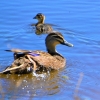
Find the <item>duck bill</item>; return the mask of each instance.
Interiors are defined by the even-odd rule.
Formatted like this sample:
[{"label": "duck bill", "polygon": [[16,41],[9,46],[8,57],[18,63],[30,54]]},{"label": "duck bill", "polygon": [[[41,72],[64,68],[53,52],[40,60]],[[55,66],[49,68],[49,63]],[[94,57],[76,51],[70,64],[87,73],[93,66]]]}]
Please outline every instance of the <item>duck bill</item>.
[{"label": "duck bill", "polygon": [[65,40],[63,44],[70,47],[73,47],[73,44],[70,43],[66,41]]},{"label": "duck bill", "polygon": [[36,16],[32,18],[35,19],[36,19],[36,17]]}]

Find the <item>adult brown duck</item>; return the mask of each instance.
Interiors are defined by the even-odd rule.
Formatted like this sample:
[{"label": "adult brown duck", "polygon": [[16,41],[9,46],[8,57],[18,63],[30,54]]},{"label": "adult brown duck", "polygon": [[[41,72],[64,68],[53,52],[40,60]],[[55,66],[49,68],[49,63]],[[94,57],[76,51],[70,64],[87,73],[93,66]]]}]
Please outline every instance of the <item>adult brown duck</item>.
[{"label": "adult brown duck", "polygon": [[47,52],[42,51],[38,50],[33,51],[31,50],[23,50],[17,49],[5,50],[8,51],[14,52],[14,62],[3,71],[0,73],[18,73],[22,74],[26,73],[37,72],[41,70],[43,71],[46,70],[46,71],[49,70],[53,70],[51,69],[58,70],[65,67],[66,63],[66,59],[60,54],[57,52],[55,48],[57,44],[61,44],[66,46],[73,47],[73,44],[70,43],[66,41],[61,33],[57,32],[53,32],[49,34],[48,35],[45,40],[46,48],[47,48]]}]

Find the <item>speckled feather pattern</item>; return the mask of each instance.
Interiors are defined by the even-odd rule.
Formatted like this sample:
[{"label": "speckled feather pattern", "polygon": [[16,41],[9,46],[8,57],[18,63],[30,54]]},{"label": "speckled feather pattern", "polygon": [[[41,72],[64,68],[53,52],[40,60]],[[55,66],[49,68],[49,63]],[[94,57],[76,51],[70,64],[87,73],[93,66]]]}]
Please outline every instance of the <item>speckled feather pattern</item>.
[{"label": "speckled feather pattern", "polygon": [[48,53],[40,51],[35,51],[33,52],[41,55],[34,57],[36,56],[32,56],[32,58],[36,63],[37,61],[38,65],[40,65],[41,67],[41,65],[47,68],[49,68],[49,67],[53,69],[57,69],[56,70],[64,67],[66,63],[66,59],[60,56],[56,55],[53,56]]}]

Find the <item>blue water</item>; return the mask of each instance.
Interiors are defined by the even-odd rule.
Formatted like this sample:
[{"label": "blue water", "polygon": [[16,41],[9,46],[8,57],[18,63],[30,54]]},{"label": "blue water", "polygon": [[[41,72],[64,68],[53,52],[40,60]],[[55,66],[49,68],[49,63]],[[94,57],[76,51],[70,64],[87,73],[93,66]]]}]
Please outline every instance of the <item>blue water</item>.
[{"label": "blue water", "polygon": [[[41,12],[42,13],[46,16],[46,21],[44,22],[56,25],[52,27],[63,34],[66,40],[74,44],[74,48],[69,48],[61,45],[57,46],[57,51],[63,55],[67,60],[66,68],[58,72],[54,71],[55,72],[51,72],[51,75],[45,78],[37,78],[33,76],[29,75],[5,75],[1,76],[0,81],[0,98],[4,99],[5,100],[23,100],[21,99],[28,100],[28,99],[35,100],[54,100],[52,99],[59,100],[78,100],[74,98],[75,92],[75,90],[78,90],[77,96],[81,99],[79,100],[100,100],[100,44],[100,28],[99,30],[100,24],[100,1],[94,0],[74,1],[76,0],[61,0],[57,1],[57,0],[53,1],[41,0],[43,1],[35,0],[31,0],[29,1],[25,0],[19,1],[21,0],[11,0],[7,1],[5,0],[1,0],[0,3],[0,53],[1,51],[0,60],[0,71],[1,71],[6,68],[6,66],[11,64],[13,60],[13,54],[5,51],[3,50],[8,49],[15,48],[31,50],[41,50],[46,51],[44,38],[45,39],[46,35],[36,35],[33,28],[31,24],[38,22],[32,18],[36,15],[36,14]],[[77,89],[78,80],[82,80],[80,83],[79,88]],[[83,73],[83,77],[81,77],[82,72]]]}]

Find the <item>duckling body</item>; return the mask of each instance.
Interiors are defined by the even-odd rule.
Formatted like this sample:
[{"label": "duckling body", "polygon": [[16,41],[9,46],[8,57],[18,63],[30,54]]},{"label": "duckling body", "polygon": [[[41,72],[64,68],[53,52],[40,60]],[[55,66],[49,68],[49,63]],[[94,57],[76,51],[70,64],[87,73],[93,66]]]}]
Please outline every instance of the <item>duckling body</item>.
[{"label": "duckling body", "polygon": [[36,32],[38,33],[42,32],[40,33],[49,33],[53,31],[53,28],[48,24],[46,24],[44,23],[45,17],[42,13],[39,13],[33,18],[38,20],[39,21],[35,24],[36,30]]},{"label": "duckling body", "polygon": [[[3,71],[0,73],[30,73],[34,71],[47,70],[52,70],[50,69],[58,70],[64,67],[66,63],[66,59],[63,56],[56,52],[55,47],[57,44],[61,44],[66,45],[72,47],[73,45],[65,41],[62,35],[60,35],[62,34],[57,32],[55,33],[51,33],[47,36],[45,42],[46,40],[46,44],[47,50],[48,52],[39,51],[39,50],[34,51],[28,50],[22,50],[18,49],[6,50],[9,51],[14,52],[15,59],[14,62]],[[17,56],[20,55],[22,56]]]}]

